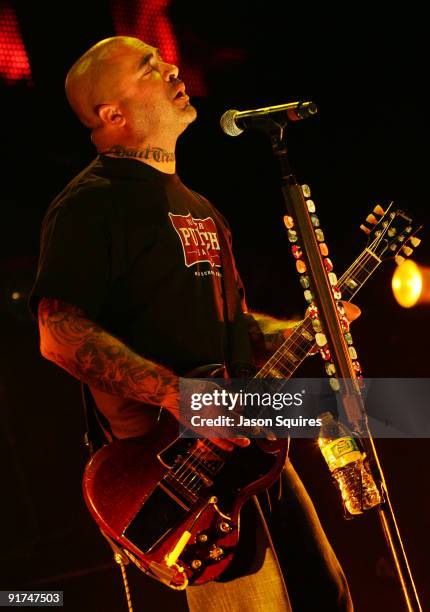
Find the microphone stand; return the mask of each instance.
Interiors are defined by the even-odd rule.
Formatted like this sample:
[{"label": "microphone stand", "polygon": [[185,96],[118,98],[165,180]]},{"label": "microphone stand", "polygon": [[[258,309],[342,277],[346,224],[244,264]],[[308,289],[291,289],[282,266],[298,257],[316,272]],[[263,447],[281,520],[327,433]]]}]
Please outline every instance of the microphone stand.
[{"label": "microphone stand", "polygon": [[269,128],[266,122],[265,131],[270,133],[273,152],[279,163],[282,182],[282,191],[288,214],[292,218],[301,243],[312,291],[319,313],[319,317],[328,342],[332,362],[335,366],[337,375],[345,385],[345,389],[339,398],[354,431],[361,434],[361,441],[370,465],[375,471],[380,488],[382,502],[377,507],[384,535],[392,557],[406,604],[406,609],[410,612],[422,612],[421,606],[390,499],[386,483],[372,435],[370,431],[357,377],[340,324],[332,291],[324,266],[302,189],[297,180],[289,164],[284,136],[286,121],[282,124],[272,122]]}]

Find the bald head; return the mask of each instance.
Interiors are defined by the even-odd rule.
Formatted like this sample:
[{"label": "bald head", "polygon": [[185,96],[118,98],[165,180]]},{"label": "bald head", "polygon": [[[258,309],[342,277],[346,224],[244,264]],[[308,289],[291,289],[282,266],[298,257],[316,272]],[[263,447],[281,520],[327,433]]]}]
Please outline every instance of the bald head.
[{"label": "bald head", "polygon": [[100,126],[100,119],[97,113],[97,107],[102,104],[118,102],[122,94],[118,75],[120,62],[124,50],[128,48],[138,49],[143,47],[145,43],[133,37],[119,36],[105,39],[93,46],[78,59],[69,71],[66,78],[65,87],[67,98],[72,108],[83,124],[90,128],[95,129]]}]

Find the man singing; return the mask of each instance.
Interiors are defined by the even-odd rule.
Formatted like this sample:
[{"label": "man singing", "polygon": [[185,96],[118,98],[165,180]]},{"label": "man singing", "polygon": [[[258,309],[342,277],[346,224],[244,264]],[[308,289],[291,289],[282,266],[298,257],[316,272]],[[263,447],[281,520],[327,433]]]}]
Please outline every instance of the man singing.
[{"label": "man singing", "polygon": [[[176,174],[176,140],[197,115],[175,66],[165,62],[156,48],[132,37],[114,37],[100,41],[79,58],[66,76],[66,94],[73,110],[88,129],[98,153],[97,158],[65,187],[48,209],[43,223],[39,264],[30,304],[39,322],[41,354],[87,385],[104,420],[107,440],[145,435],[154,427],[161,405],[179,420],[179,383],[189,371],[209,363],[225,364],[230,377],[252,372],[266,349],[282,342],[295,324],[247,311],[243,290],[231,250],[231,235],[226,221],[207,199],[186,187]],[[251,514],[258,545],[247,569],[225,580],[187,588],[189,610],[270,612],[295,611],[352,611],[347,581],[321,526],[312,503],[289,460],[283,474],[285,492],[281,514],[295,538],[276,544],[286,548],[289,567],[281,567],[265,523],[254,509]],[[214,428],[214,442],[226,451],[249,444],[249,439],[224,439]],[[350,309],[350,320],[357,315]]]}]

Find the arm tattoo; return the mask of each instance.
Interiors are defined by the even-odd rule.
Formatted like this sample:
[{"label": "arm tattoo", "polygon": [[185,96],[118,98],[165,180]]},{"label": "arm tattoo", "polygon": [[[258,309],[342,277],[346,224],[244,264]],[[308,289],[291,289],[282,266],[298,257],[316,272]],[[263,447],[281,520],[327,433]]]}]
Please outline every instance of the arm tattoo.
[{"label": "arm tattoo", "polygon": [[144,403],[162,405],[174,410],[178,403],[178,378],[167,369],[136,354],[121,341],[102,329],[99,325],[86,318],[82,310],[78,308],[55,299],[42,298],[39,305],[39,324],[42,355],[66,370],[76,378],[105,392],[125,398],[135,399]]}]

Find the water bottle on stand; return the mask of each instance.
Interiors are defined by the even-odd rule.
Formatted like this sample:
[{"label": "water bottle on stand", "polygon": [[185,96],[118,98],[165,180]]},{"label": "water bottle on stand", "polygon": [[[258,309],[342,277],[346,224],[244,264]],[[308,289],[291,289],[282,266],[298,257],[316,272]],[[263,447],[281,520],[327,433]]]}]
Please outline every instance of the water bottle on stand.
[{"label": "water bottle on stand", "polygon": [[339,488],[347,515],[354,516],[381,504],[381,496],[367,465],[365,453],[361,451],[356,440],[347,428],[336,420],[330,412],[325,412],[320,416],[321,425],[318,443],[323,456]]}]

